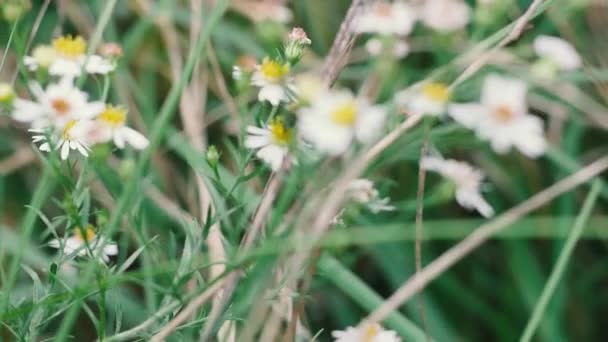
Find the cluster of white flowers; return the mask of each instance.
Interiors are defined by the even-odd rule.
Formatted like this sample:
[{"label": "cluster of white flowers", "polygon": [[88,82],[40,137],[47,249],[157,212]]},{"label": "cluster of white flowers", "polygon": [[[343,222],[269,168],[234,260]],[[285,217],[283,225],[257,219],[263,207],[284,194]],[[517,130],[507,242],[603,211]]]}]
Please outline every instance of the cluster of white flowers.
[{"label": "cluster of white flowers", "polygon": [[409,45],[405,39],[413,30],[418,19],[427,27],[436,31],[445,33],[461,30],[469,23],[471,16],[471,9],[464,0],[431,0],[423,1],[418,4],[411,4],[400,0],[392,1],[381,0],[372,2],[365,6],[356,20],[354,30],[360,33],[370,33],[378,35],[368,40],[365,46],[370,54],[376,56],[386,51],[398,58],[406,57],[410,50]]},{"label": "cluster of white flowers", "polygon": [[13,102],[12,118],[16,121],[29,124],[33,137],[33,142],[39,145],[41,151],[59,150],[62,159],[67,159],[71,151],[77,151],[84,156],[88,156],[91,146],[112,141],[119,148],[124,148],[126,143],[139,150],[147,147],[148,141],[143,135],[126,125],[127,113],[126,109],[99,101],[89,101],[89,94],[75,85],[75,78],[82,72],[104,74],[113,70],[115,62],[98,55],[86,56],[86,42],[80,37],[65,37],[55,38],[51,46],[39,46],[34,49],[33,56],[26,57],[24,62],[32,70],[47,72],[52,79],[45,88],[35,80],[28,83],[33,99],[15,98]]}]

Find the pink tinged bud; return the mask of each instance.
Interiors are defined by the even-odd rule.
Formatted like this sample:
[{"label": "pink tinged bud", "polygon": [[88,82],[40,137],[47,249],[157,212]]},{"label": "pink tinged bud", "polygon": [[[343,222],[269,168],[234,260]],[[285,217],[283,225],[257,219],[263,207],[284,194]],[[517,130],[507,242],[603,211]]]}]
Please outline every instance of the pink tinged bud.
[{"label": "pink tinged bud", "polygon": [[99,53],[103,56],[107,58],[118,58],[122,56],[123,54],[123,49],[120,44],[112,42],[107,43],[103,44],[99,47]]},{"label": "pink tinged bud", "polygon": [[299,27],[294,27],[289,35],[289,41],[297,43],[303,45],[310,45],[312,41],[308,38],[306,33],[303,29]]}]

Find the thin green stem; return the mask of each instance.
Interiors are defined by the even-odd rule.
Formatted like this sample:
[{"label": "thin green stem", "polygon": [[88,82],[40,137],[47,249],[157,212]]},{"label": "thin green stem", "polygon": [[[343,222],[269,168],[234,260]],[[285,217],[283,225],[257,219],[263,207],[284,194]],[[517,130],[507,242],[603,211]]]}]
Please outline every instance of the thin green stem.
[{"label": "thin green stem", "polygon": [[601,188],[600,182],[595,181],[592,186],[590,191],[583,205],[583,207],[570,233],[558,258],[555,266],[545,286],[521,337],[519,342],[529,342],[532,338],[542,319],[548,305],[566,269],[567,264],[571,257],[577,242],[579,240],[597,199]]},{"label": "thin green stem", "polygon": [[6,61],[7,55],[8,57],[8,52],[12,42],[16,28],[19,22],[18,18],[13,25],[5,48],[4,49],[5,52],[3,54],[2,59],[0,62],[0,70],[1,72]]}]

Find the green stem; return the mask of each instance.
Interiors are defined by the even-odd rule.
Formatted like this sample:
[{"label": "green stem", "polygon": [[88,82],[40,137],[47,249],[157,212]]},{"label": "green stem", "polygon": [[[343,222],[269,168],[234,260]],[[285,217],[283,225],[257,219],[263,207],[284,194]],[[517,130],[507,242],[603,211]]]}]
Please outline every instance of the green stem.
[{"label": "green stem", "polygon": [[3,54],[2,59],[0,63],[0,71],[2,70],[8,55],[8,52],[14,36],[14,33],[19,22],[18,18],[13,25],[5,48],[4,49],[5,52]]},{"label": "green stem", "polygon": [[595,181],[592,186],[591,190],[584,202],[583,207],[570,234],[567,239],[561,252],[558,258],[555,266],[545,286],[521,337],[519,342],[529,342],[532,338],[543,317],[543,315],[556,289],[570,259],[577,243],[589,218],[600,191],[601,187],[600,182]]}]

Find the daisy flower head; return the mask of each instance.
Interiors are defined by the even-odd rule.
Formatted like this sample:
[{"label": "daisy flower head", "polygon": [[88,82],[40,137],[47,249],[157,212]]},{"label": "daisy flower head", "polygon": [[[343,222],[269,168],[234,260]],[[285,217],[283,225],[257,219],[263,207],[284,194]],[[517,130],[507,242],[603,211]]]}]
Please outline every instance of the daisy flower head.
[{"label": "daisy flower head", "polygon": [[480,190],[484,175],[482,171],[474,168],[467,163],[449,159],[445,160],[437,157],[425,157],[421,159],[420,166],[426,170],[436,172],[453,182],[456,187],[455,196],[457,201],[463,208],[471,210],[472,209],[476,210],[483,216],[487,218],[493,216],[494,212],[492,208],[485,200],[482,196]]},{"label": "daisy flower head", "polygon": [[414,8],[401,1],[390,2],[385,0],[379,0],[366,5],[355,20],[354,30],[360,33],[376,33],[382,35],[397,35],[404,36],[409,34],[412,30],[417,18],[417,14]]},{"label": "daisy flower head", "polygon": [[582,61],[581,57],[573,46],[565,40],[558,37],[554,37],[545,35],[541,35],[536,37],[533,43],[533,47],[536,54],[543,60],[551,64],[554,69],[569,71],[579,69],[582,65]]},{"label": "daisy flower head", "polygon": [[374,323],[372,324],[368,324],[358,327],[349,327],[345,330],[341,331],[332,331],[332,337],[334,338],[334,342],[400,342],[401,340],[397,335],[395,331],[387,330],[383,329],[378,323]]},{"label": "daisy flower head", "polygon": [[544,134],[543,123],[541,119],[528,113],[526,100],[527,86],[523,81],[516,79],[503,77],[492,73],[485,79],[482,87],[480,103],[473,103],[451,104],[448,109],[448,113],[452,118],[466,127],[475,130],[479,138],[489,141],[493,149],[499,153],[507,153],[513,146],[527,156],[533,158],[541,156],[546,150],[547,144]]},{"label": "daisy flower head", "polygon": [[252,84],[260,88],[258,95],[258,101],[268,101],[274,106],[278,106],[280,102],[289,102],[291,97],[290,93],[293,87],[289,74],[290,70],[290,64],[266,57],[262,62],[262,64],[257,66],[252,78]]},{"label": "daisy flower head", "polygon": [[346,151],[354,140],[364,143],[369,143],[380,135],[384,125],[386,113],[384,107],[371,105],[365,98],[356,98],[349,90],[334,90],[321,94],[307,107],[301,108],[298,112],[298,130],[303,138],[312,144],[317,150],[335,156],[342,154]]},{"label": "daisy flower head", "polygon": [[445,112],[451,94],[447,84],[439,82],[428,82],[419,86],[412,90],[407,90],[397,95],[397,100],[401,105],[405,107],[406,111],[411,114],[418,114],[435,116],[439,116]]},{"label": "daisy flower head", "polygon": [[142,134],[126,125],[127,117],[127,110],[119,106],[107,105],[103,111],[96,117],[94,124],[88,134],[88,140],[92,143],[104,143],[112,140],[118,148],[122,149],[128,144],[138,150],[143,150],[148,146],[149,142],[147,138]]},{"label": "daisy flower head", "polygon": [[421,11],[421,18],[423,23],[430,28],[440,32],[451,32],[463,29],[470,22],[471,16],[471,9],[464,0],[426,0]]},{"label": "daisy flower head", "polygon": [[70,151],[73,150],[78,151],[82,156],[87,157],[90,150],[87,140],[88,133],[91,129],[93,122],[88,120],[72,120],[67,123],[61,131],[61,134],[56,147],[60,152],[61,159],[66,160],[69,156]]},{"label": "daisy flower head", "polygon": [[282,118],[276,118],[263,128],[252,126],[247,126],[247,136],[244,143],[247,148],[257,150],[256,156],[268,164],[274,172],[279,170],[283,162],[289,151],[289,145],[292,140],[293,132],[285,124]]},{"label": "daisy flower head", "polygon": [[101,235],[97,235],[92,225],[90,225],[85,229],[81,229],[80,227],[76,227],[72,236],[62,239],[54,239],[48,242],[50,246],[57,249],[61,248],[64,254],[69,255],[76,252],[78,256],[85,256],[87,255],[91,257],[98,253],[105,263],[109,262],[111,256],[118,255],[118,248],[116,243]]},{"label": "daisy flower head", "polygon": [[62,128],[69,122],[73,120],[90,119],[94,117],[103,110],[104,106],[103,102],[88,102],[88,94],[75,87],[72,78],[64,77],[59,82],[49,84],[44,90],[37,82],[30,82],[30,89],[36,101],[25,100],[18,98],[14,100],[14,108],[12,114],[13,119],[17,121],[30,123],[33,128],[39,128],[48,126],[52,126]]},{"label": "daisy flower head", "polygon": [[43,46],[42,50],[34,49],[34,56],[26,56],[24,62],[31,71],[36,70],[40,67],[48,69],[49,74],[59,76],[64,76],[75,77],[80,75],[83,68],[87,73],[94,74],[106,74],[114,70],[115,66],[112,62],[98,55],[94,54],[87,56],[87,43],[81,36],[71,36],[67,35],[56,38],[51,43],[52,52],[48,46]]}]

